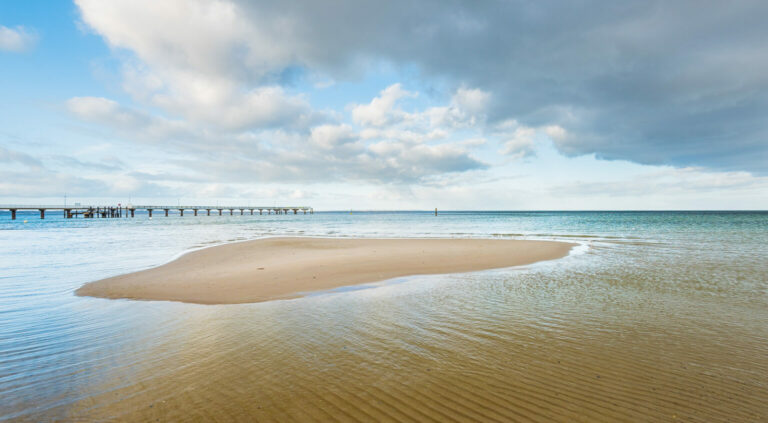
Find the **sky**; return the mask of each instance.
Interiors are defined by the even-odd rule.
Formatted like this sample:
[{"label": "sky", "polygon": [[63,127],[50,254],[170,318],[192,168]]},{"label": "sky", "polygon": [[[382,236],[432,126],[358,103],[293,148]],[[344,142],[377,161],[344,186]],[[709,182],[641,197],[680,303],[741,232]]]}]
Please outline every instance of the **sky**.
[{"label": "sky", "polygon": [[312,0],[258,1],[234,0],[78,0],[51,2],[4,1],[0,3],[0,204],[69,202],[155,204],[308,205],[320,210],[474,209],[513,210],[768,209],[768,4],[764,1],[492,1],[422,0],[418,1]]}]

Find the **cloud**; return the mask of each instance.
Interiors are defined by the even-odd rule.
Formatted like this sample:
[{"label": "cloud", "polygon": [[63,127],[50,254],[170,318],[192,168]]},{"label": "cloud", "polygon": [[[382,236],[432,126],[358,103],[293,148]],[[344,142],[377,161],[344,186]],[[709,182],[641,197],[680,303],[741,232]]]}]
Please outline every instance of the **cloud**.
[{"label": "cloud", "polygon": [[353,144],[356,140],[356,136],[352,127],[344,124],[340,125],[333,125],[327,124],[315,127],[311,129],[310,142],[321,149],[326,150],[332,150],[337,148],[346,144]]},{"label": "cloud", "polygon": [[594,181],[578,181],[551,187],[550,193],[556,197],[568,197],[572,198],[585,197],[634,198],[665,198],[670,199],[693,195],[698,198],[707,198],[711,195],[717,195],[714,199],[718,209],[727,209],[732,207],[726,198],[740,196],[746,198],[753,197],[757,199],[768,187],[768,177],[756,177],[747,172],[740,171],[722,172],[710,172],[705,169],[692,167],[680,168],[671,168],[667,167],[646,172],[634,177],[620,180]]},{"label": "cloud", "polygon": [[[80,119],[95,124],[128,143],[142,142],[149,146],[162,149],[173,156],[166,164],[179,167],[183,172],[155,174],[147,173],[133,174],[137,179],[185,182],[224,182],[233,180],[267,182],[360,181],[399,184],[421,183],[442,174],[486,169],[488,164],[472,156],[472,150],[486,142],[480,138],[449,140],[453,128],[435,127],[430,119],[431,108],[425,111],[404,112],[397,107],[397,99],[417,94],[406,92],[397,83],[367,104],[382,112],[383,120],[359,120],[361,126],[342,123],[318,123],[306,129],[292,128],[223,131],[182,119],[176,120],[123,106],[112,100],[99,97],[76,97],[67,101],[68,111]],[[356,106],[350,109],[350,119],[360,109]],[[377,100],[385,98],[385,107]]]},{"label": "cloud", "polygon": [[379,127],[394,123],[399,123],[409,115],[403,111],[395,108],[396,103],[403,98],[416,96],[415,94],[401,88],[401,84],[397,83],[392,85],[381,91],[380,95],[372,100],[369,104],[359,105],[354,106],[352,110],[352,117],[355,123],[365,126],[375,126]]},{"label": "cloud", "polygon": [[[188,122],[181,120],[172,120],[143,111],[125,107],[112,100],[100,97],[73,97],[66,102],[66,106],[69,112],[82,120],[99,124],[130,136],[136,141],[148,141],[153,142],[162,141],[185,140],[189,138],[198,138],[206,134],[197,130]],[[183,141],[184,145],[194,146],[194,143]]]},{"label": "cloud", "polygon": [[534,151],[535,136],[537,135],[537,131],[533,128],[525,127],[518,127],[509,135],[504,143],[502,148],[499,152],[502,154],[518,158],[523,158],[532,155]]},{"label": "cloud", "polygon": [[0,25],[0,51],[17,52],[21,52],[29,50],[36,44],[38,37],[34,31],[31,31],[23,26],[19,26],[12,28]]},{"label": "cloud", "polygon": [[[246,105],[254,87],[278,85],[285,75],[305,71],[338,81],[362,74],[381,61],[416,68],[424,79],[437,78],[455,87],[468,86],[493,94],[483,107],[491,123],[512,119],[527,127],[559,126],[570,135],[555,142],[561,152],[571,155],[592,154],[608,159],[626,159],[641,163],[703,166],[718,169],[768,173],[768,77],[763,70],[768,66],[768,50],[764,46],[768,28],[764,23],[768,2],[749,0],[734,3],[688,0],[671,2],[660,0],[605,3],[597,0],[548,6],[533,0],[502,2],[446,2],[438,0],[382,2],[343,0],[331,7],[311,0],[267,1],[168,1],[159,6],[149,0],[77,0],[84,21],[116,48],[130,50],[164,82],[162,92],[156,93],[156,103],[187,116],[218,117],[227,125],[263,125],[281,118],[242,117],[229,122],[213,110],[223,105]],[[359,109],[360,123],[371,125],[398,118],[397,110],[386,107],[398,93]],[[469,95],[456,99],[471,114],[479,98]],[[194,107],[197,115],[179,105]]]},{"label": "cloud", "polygon": [[106,158],[99,162],[84,161],[77,158],[63,155],[56,155],[51,158],[59,164],[66,167],[100,171],[115,171],[122,170],[126,166],[124,162],[116,158]]},{"label": "cloud", "polygon": [[[288,95],[278,83],[280,79],[273,75],[273,61],[288,63],[268,51],[278,51],[269,44],[279,44],[277,40],[258,35],[270,28],[258,28],[244,18],[235,4],[225,1],[169,1],[158,7],[154,2],[136,1],[103,1],[77,0],[83,21],[104,38],[112,48],[128,51],[134,55],[133,59],[126,59],[123,67],[124,87],[134,98],[164,110],[167,114],[192,120],[205,122],[230,130],[267,127],[302,126],[324,119],[323,113],[313,113],[307,101],[300,95]],[[261,43],[257,53],[252,46],[256,43]]]},{"label": "cloud", "polygon": [[30,155],[16,151],[5,148],[0,145],[0,163],[14,164],[20,164],[26,167],[35,169],[40,168],[43,166],[40,160]]}]

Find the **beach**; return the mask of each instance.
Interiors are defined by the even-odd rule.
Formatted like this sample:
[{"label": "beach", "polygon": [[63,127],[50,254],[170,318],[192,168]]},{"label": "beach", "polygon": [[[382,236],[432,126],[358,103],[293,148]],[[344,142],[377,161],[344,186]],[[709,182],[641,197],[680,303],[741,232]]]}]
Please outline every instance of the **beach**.
[{"label": "beach", "polygon": [[[349,421],[746,422],[763,421],[768,413],[768,267],[768,212],[457,212],[440,214],[413,212],[320,212],[310,216],[216,216],[75,220],[53,215],[42,221],[32,211],[15,221],[0,219],[5,250],[0,257],[0,421]],[[442,261],[459,269],[421,269],[449,273],[419,274],[413,269],[392,269],[409,275],[372,282],[345,281],[343,287],[327,273],[313,273],[329,282],[314,286],[284,281],[289,290],[253,294],[252,303],[232,304],[120,300],[74,295],[86,283],[128,275],[140,279],[163,269],[180,276],[184,268],[227,276],[274,271],[279,264],[294,276],[311,271],[296,264],[329,253],[315,265],[364,263],[343,248],[310,248],[303,240],[375,243],[378,255],[382,239],[416,245],[425,240],[489,243],[496,252],[510,248],[499,268],[474,271],[480,247]],[[513,265],[535,245],[564,247],[561,258],[547,260],[548,250],[533,264]],[[258,301],[273,296],[290,300]],[[200,277],[189,271],[184,281]],[[378,257],[365,246],[369,260]],[[416,250],[404,262],[420,257]]]},{"label": "beach", "polygon": [[551,241],[473,239],[374,239],[279,237],[227,244],[194,251],[162,266],[88,283],[76,291],[76,295],[118,299],[160,300],[207,304],[225,304],[248,303],[299,297],[304,293],[413,275],[457,273],[516,266],[564,257],[577,244]]}]

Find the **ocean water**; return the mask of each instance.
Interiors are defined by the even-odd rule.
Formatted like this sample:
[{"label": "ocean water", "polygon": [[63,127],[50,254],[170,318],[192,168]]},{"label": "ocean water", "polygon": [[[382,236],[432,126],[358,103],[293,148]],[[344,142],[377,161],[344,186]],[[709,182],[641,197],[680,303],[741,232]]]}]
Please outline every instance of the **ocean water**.
[{"label": "ocean water", "polygon": [[[20,213],[14,222],[8,212],[0,212],[0,420],[82,420],[441,421],[768,421],[768,212],[441,212],[347,212],[301,215],[148,217],[140,213],[133,219],[67,219],[50,212],[42,222],[36,213]],[[270,236],[373,237],[449,237],[564,240],[580,243],[567,258],[522,267],[452,275],[421,276],[315,293],[299,299],[250,304],[208,306],[182,303],[83,298],[72,293],[85,282],[160,265],[194,248]]]}]

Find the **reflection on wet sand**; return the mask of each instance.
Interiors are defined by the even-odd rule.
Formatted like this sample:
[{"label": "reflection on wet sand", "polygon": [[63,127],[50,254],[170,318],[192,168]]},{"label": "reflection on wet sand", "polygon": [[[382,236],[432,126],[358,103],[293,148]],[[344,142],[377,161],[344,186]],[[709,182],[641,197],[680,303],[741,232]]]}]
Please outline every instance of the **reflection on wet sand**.
[{"label": "reflection on wet sand", "polygon": [[[77,223],[87,227],[68,227],[71,222],[48,220],[44,228],[6,231],[0,266],[0,420],[17,421],[396,421],[656,421],[745,422],[764,421],[768,411],[768,213],[626,212],[458,213],[435,219],[416,213],[316,214],[313,219],[190,223],[188,218],[140,224],[113,219]],[[270,232],[283,235],[303,231],[318,237],[334,230],[348,237],[427,236],[461,233],[482,239],[494,234],[563,234],[563,239],[581,243],[566,258],[513,268],[458,274],[411,277],[317,292],[298,299],[234,305],[204,305],[162,301],[110,300],[72,295],[84,282],[153,267],[196,245],[245,237],[260,237]],[[94,238],[111,253],[94,255]]]},{"label": "reflection on wet sand", "polygon": [[572,295],[578,286],[538,286],[539,294],[530,295],[534,286],[509,278],[509,273],[489,273],[481,283],[469,277],[417,277],[407,283],[348,293],[250,305],[194,306],[148,348],[114,365],[109,377],[84,386],[83,397],[66,411],[72,417],[127,420],[298,421],[669,421],[755,421],[768,414],[766,383],[768,361],[765,340],[755,336],[751,328],[717,323],[708,313],[719,311],[716,302],[708,312],[688,307],[677,298],[652,304],[626,302],[628,298],[605,299]]}]

